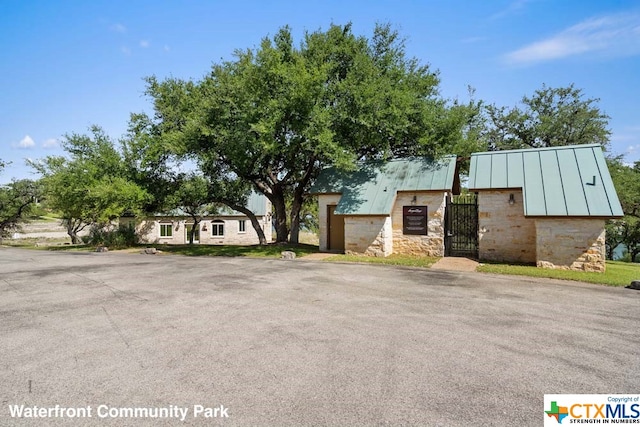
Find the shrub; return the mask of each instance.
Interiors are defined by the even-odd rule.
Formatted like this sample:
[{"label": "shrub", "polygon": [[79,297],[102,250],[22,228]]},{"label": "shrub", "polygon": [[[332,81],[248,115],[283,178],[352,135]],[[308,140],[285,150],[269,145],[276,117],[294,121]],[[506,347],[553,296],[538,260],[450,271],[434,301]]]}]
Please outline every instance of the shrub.
[{"label": "shrub", "polygon": [[137,245],[139,241],[135,228],[132,224],[127,225],[121,225],[117,228],[115,228],[111,225],[101,225],[93,226],[87,236],[83,237],[84,243],[94,246],[105,246],[116,249],[129,247]]}]

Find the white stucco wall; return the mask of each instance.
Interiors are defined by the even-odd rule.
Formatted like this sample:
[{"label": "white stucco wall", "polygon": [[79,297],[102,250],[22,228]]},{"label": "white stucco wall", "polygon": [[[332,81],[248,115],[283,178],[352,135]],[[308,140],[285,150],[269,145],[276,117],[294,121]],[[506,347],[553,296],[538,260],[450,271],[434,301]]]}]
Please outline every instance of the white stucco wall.
[{"label": "white stucco wall", "polygon": [[[199,223],[200,233],[199,244],[228,245],[248,245],[259,244],[259,238],[248,217],[213,217],[204,219]],[[143,243],[154,244],[184,244],[189,242],[186,233],[186,225],[193,222],[182,218],[147,218],[136,222],[136,231]],[[260,216],[258,218],[268,243],[272,240],[272,227],[270,221],[270,216]],[[224,236],[212,236],[212,224],[216,219],[224,222]],[[172,237],[160,237],[160,224],[166,224],[171,225]],[[240,220],[245,220],[245,232],[239,232]],[[131,219],[121,219],[122,224],[130,223]]]}]

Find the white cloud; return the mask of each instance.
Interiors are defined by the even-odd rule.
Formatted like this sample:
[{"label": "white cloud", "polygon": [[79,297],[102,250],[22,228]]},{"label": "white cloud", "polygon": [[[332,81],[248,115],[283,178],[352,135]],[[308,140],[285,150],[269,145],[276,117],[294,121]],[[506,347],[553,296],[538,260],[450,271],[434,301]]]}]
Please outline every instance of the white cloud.
[{"label": "white cloud", "polygon": [[57,139],[53,138],[51,138],[46,140],[42,143],[42,147],[45,148],[54,148],[58,146],[58,142]]},{"label": "white cloud", "polygon": [[610,138],[611,143],[612,142],[619,143],[627,143],[630,141],[635,141],[640,140],[639,136],[635,134],[625,133],[614,133]]},{"label": "white cloud", "polygon": [[170,46],[168,45],[164,45],[164,50],[165,52],[169,52],[170,50]]},{"label": "white cloud", "polygon": [[493,20],[503,18],[510,15],[517,13],[523,10],[527,4],[532,2],[535,0],[514,0],[504,9],[490,17]]},{"label": "white cloud", "polygon": [[627,161],[623,162],[628,166],[633,166],[633,162],[638,161],[640,160],[639,156],[640,150],[640,144],[636,144],[638,145],[632,145],[628,146],[624,153],[624,157]]},{"label": "white cloud", "polygon": [[131,55],[131,50],[130,48],[126,46],[122,46],[120,50],[124,55],[129,56]]},{"label": "white cloud", "polygon": [[150,46],[150,42],[147,40],[141,40],[139,44],[141,48],[148,48]]},{"label": "white cloud", "polygon": [[568,28],[551,37],[528,45],[503,56],[507,63],[514,65],[527,65],[590,53],[611,57],[630,56],[640,53],[640,13],[622,13],[595,18],[591,18]]},{"label": "white cloud", "polygon": [[610,140],[615,143],[632,143],[636,142],[640,143],[640,126],[626,126],[619,129],[613,130]]},{"label": "white cloud", "polygon": [[28,135],[25,136],[25,137],[16,144],[14,144],[14,148],[15,147],[23,149],[27,149],[31,148],[35,146],[35,143],[33,139]]},{"label": "white cloud", "polygon": [[110,29],[115,32],[122,33],[126,33],[127,31],[126,27],[122,24],[118,23],[111,25]]}]

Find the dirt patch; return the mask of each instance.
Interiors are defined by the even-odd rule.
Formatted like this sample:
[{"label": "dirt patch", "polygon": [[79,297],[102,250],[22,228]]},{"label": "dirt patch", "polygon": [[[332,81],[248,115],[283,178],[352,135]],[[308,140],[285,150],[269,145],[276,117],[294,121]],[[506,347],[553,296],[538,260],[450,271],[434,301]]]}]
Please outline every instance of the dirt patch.
[{"label": "dirt patch", "polygon": [[445,270],[456,271],[466,271],[473,272],[479,264],[478,262],[467,258],[457,257],[443,257],[430,267],[433,269]]}]

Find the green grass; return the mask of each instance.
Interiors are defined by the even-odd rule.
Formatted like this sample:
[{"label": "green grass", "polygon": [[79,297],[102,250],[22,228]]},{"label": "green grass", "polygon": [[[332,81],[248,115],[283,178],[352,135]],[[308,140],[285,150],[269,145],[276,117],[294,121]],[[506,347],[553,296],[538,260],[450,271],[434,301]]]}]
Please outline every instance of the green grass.
[{"label": "green grass", "polygon": [[35,249],[47,249],[51,247],[55,247],[63,245],[66,243],[66,247],[70,246],[68,245],[69,238],[51,238],[29,237],[31,238],[11,239],[2,239],[2,245],[7,246],[20,248]]},{"label": "green grass", "polygon": [[[545,269],[532,266],[501,264],[484,264],[477,267],[478,272],[546,278],[569,280],[614,286],[628,286],[632,280],[640,280],[640,264],[634,264],[618,261],[607,261],[606,273],[595,273],[565,270],[559,270]],[[386,258],[350,255],[336,255],[325,259],[325,261],[352,262],[392,265],[430,268],[439,258],[393,254]]]},{"label": "green grass", "polygon": [[288,244],[284,245],[278,244],[272,244],[264,246],[259,245],[243,246],[221,245],[155,245],[155,247],[165,253],[179,254],[189,256],[218,256],[241,257],[259,257],[278,258],[281,256],[281,252],[286,250],[295,252],[298,257],[318,252],[318,246],[305,244]]},{"label": "green grass", "polygon": [[377,257],[354,255],[336,255],[325,259],[325,261],[354,262],[389,265],[419,267],[428,268],[436,262],[440,258],[420,256],[411,255],[393,254],[387,257]]},{"label": "green grass", "polygon": [[640,264],[634,264],[617,261],[606,261],[606,273],[596,273],[566,270],[560,270],[546,269],[530,266],[499,264],[486,264],[480,265],[477,269],[479,272],[536,277],[560,279],[577,281],[614,286],[628,286],[632,280],[640,280]]},{"label": "green grass", "polygon": [[[307,244],[272,244],[264,246],[259,245],[245,246],[221,245],[139,245],[125,249],[131,250],[142,249],[146,247],[154,247],[164,253],[177,254],[188,256],[216,256],[239,257],[281,258],[281,251],[293,251],[299,257],[318,252],[318,246]],[[64,244],[57,244],[36,246],[36,242],[40,242],[42,239],[29,239],[13,240],[5,239],[2,243],[8,246],[30,249],[56,251],[94,251],[96,247],[92,245],[80,244],[76,245]]]},{"label": "green grass", "polygon": [[59,223],[62,219],[58,217],[51,214],[46,214],[44,215],[40,215],[29,218],[29,222],[46,222]]}]

